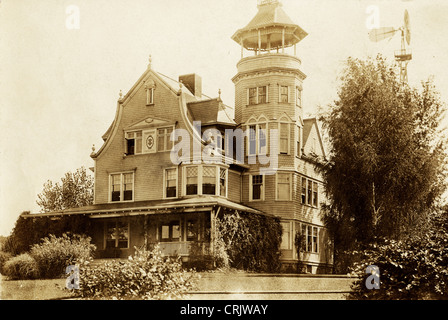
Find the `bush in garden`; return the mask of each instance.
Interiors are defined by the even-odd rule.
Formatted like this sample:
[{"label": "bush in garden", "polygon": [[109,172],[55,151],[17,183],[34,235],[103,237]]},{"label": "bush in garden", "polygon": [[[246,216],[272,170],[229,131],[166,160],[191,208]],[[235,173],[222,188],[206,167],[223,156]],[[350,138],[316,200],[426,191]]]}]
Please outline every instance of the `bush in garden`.
[{"label": "bush in garden", "polygon": [[52,235],[42,239],[41,243],[33,245],[30,251],[31,256],[35,259],[39,267],[40,275],[43,278],[55,278],[60,277],[65,274],[66,267],[84,261],[90,260],[96,247],[90,243],[91,239],[89,237],[66,233],[59,237]]},{"label": "bush in garden", "polygon": [[80,271],[80,288],[79,292],[83,298],[128,300],[137,299],[174,299],[179,298],[194,287],[195,279],[195,273],[185,271],[182,267],[182,263],[177,259],[163,257],[158,245],[153,250],[149,251],[141,250],[136,249],[136,254],[127,260],[113,260],[100,265],[93,266],[88,263],[81,264]]},{"label": "bush in garden", "polygon": [[34,258],[27,253],[25,253],[14,257],[5,262],[3,268],[4,274],[13,280],[18,280],[35,279],[39,277],[39,270],[38,265]]},{"label": "bush in garden", "polygon": [[[356,264],[353,271],[360,279],[354,283],[353,292],[348,298],[355,299],[391,299],[395,300],[432,299],[448,299],[448,219],[443,217],[436,217],[433,222],[433,227],[425,234],[411,237],[405,240],[399,241],[388,240],[381,244],[372,245],[371,249],[353,253],[362,255],[362,260]],[[368,290],[365,285],[368,275],[365,268],[370,265],[379,266],[380,286],[379,290]]]},{"label": "bush in garden", "polygon": [[3,274],[3,267],[6,262],[14,256],[12,254],[8,252],[0,251],[0,274]]},{"label": "bush in garden", "polygon": [[225,214],[221,217],[216,217],[215,247],[214,256],[217,266],[224,267],[229,267],[246,270],[260,272],[278,272],[281,266],[280,259],[280,246],[282,235],[282,229],[278,218],[254,214]]}]

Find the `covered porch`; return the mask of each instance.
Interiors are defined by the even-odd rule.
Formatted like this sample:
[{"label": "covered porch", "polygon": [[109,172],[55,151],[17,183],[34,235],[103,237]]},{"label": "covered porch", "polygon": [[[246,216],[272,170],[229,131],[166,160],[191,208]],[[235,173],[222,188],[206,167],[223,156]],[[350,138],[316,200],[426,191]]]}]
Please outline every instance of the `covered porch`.
[{"label": "covered porch", "polygon": [[95,259],[127,258],[135,253],[135,249],[151,249],[157,244],[165,256],[180,256],[186,262],[191,256],[213,255],[215,226],[215,217],[219,214],[244,212],[258,214],[262,213],[252,208],[238,204],[218,196],[196,196],[177,200],[166,200],[111,204],[102,204],[50,213],[27,215],[31,218],[48,217],[55,219],[64,216],[85,216],[90,222],[90,235],[96,247]]}]

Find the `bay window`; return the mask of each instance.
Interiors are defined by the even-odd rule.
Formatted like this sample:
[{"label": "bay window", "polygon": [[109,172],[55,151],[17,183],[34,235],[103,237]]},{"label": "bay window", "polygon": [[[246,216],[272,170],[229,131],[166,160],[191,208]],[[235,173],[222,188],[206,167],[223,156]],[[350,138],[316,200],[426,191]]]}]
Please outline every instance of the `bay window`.
[{"label": "bay window", "polygon": [[225,197],[227,196],[227,169],[218,166],[204,165],[199,165],[195,166],[188,166],[184,167],[184,183],[183,185],[184,195],[219,195]]}]

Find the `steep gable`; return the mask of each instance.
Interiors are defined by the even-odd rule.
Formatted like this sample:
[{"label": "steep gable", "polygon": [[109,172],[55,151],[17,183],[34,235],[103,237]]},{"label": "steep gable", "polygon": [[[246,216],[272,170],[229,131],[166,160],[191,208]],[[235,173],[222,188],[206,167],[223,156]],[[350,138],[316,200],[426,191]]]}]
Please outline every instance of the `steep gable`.
[{"label": "steep gable", "polygon": [[305,155],[317,156],[324,158],[326,157],[326,153],[325,148],[323,144],[318,123],[316,118],[303,119],[303,148]]}]

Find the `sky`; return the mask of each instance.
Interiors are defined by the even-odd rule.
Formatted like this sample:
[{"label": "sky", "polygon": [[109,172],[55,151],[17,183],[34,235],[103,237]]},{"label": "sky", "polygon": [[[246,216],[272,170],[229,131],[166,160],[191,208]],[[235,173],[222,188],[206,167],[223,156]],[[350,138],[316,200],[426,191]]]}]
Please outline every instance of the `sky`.
[{"label": "sky", "polygon": [[[94,144],[97,151],[103,143],[101,137],[113,121],[120,90],[125,94],[146,70],[150,54],[154,70],[176,79],[183,74],[196,73],[202,77],[204,93],[215,98],[221,88],[222,98],[227,105],[234,107],[234,86],[231,79],[236,73],[236,65],[240,58],[240,47],[231,38],[235,31],[245,26],[257,13],[257,0],[131,0],[0,0],[0,235],[8,235],[21,211],[38,212],[37,197],[47,180],[58,182],[65,173],[81,167],[93,167],[93,160],[89,157]],[[297,54],[302,61],[302,71],[308,76],[304,84],[303,99],[307,116],[315,115],[319,106],[329,106],[337,97],[338,76],[348,56],[364,59],[382,53],[392,64],[395,50],[400,49],[400,35],[377,43],[369,41],[368,34],[370,26],[400,27],[403,23],[404,9],[408,10],[411,22],[413,59],[408,66],[409,84],[416,87],[422,81],[432,76],[444,102],[448,101],[448,44],[446,37],[448,26],[448,3],[443,0],[282,0],[283,8],[293,21],[310,34],[297,45]]]}]

